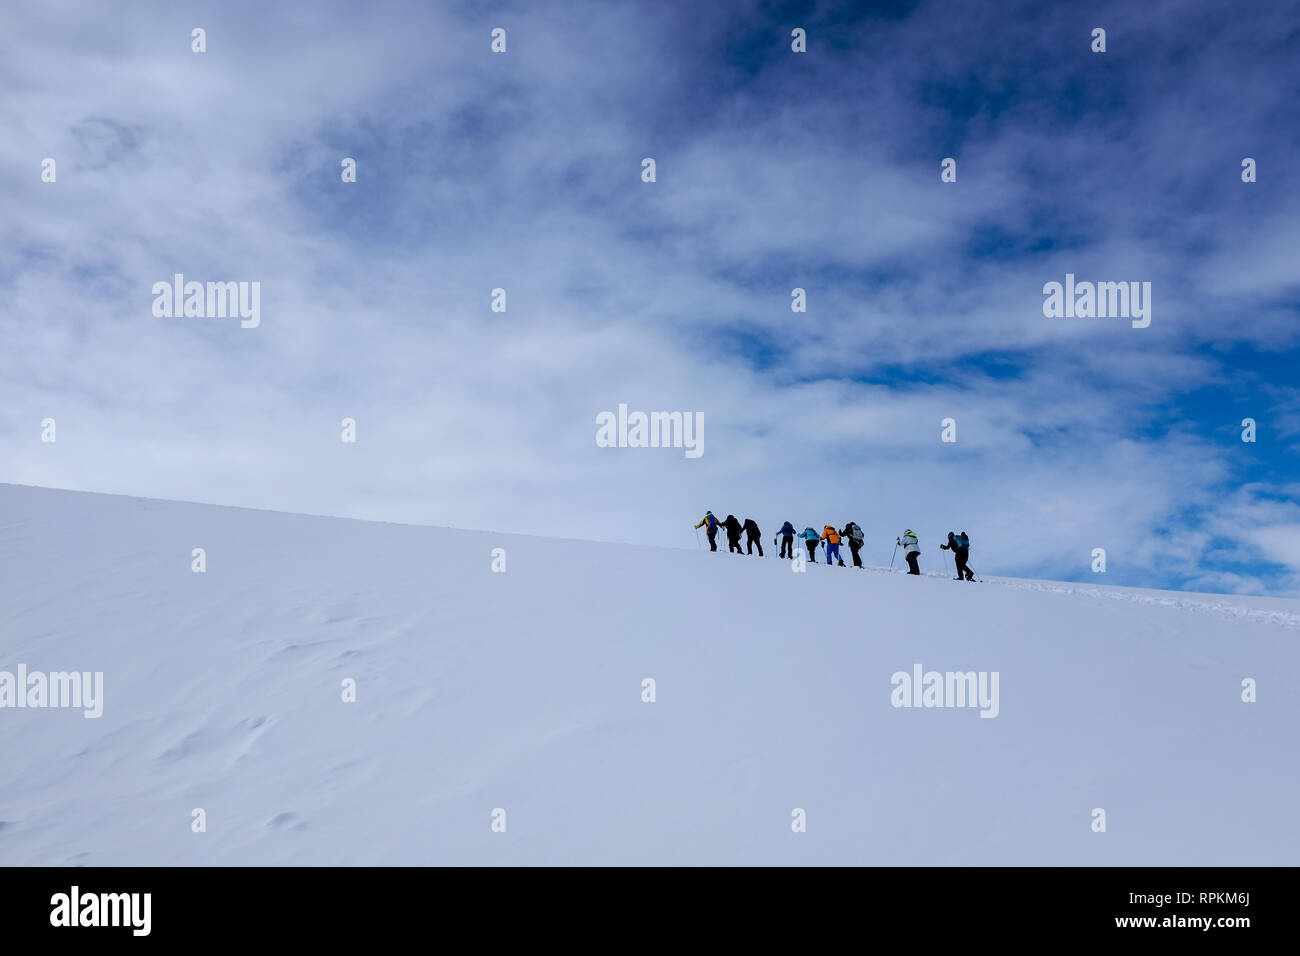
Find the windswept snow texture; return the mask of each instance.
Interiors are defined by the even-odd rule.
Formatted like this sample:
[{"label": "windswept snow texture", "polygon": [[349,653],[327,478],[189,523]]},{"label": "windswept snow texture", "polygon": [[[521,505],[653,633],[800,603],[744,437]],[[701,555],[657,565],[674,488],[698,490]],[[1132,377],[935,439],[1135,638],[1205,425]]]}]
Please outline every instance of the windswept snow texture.
[{"label": "windswept snow texture", "polygon": [[[800,575],[781,560],[352,521],[0,485],[1,671],[104,671],[104,715],[87,720],[79,710],[0,709],[0,862],[7,864],[1300,864],[1297,672],[1300,602],[1004,581],[954,583],[931,533],[922,537],[927,578],[817,566]],[[974,709],[904,709],[891,706],[891,674],[924,670],[999,672],[999,714],[990,720]],[[207,573],[191,573],[191,550],[206,548]],[[1258,703],[1242,702],[1242,679],[1258,681]],[[491,549],[506,549],[507,572],[491,572]],[[357,680],[358,701],[341,702],[343,679]],[[657,702],[642,702],[642,679],[657,681]],[[791,832],[794,809],[806,810],[807,833]],[[205,810],[207,832],[191,832],[193,809]],[[1106,832],[1093,832],[1093,808],[1106,810]],[[506,810],[506,832],[491,831],[494,809]],[[976,568],[997,565],[976,547]]]}]

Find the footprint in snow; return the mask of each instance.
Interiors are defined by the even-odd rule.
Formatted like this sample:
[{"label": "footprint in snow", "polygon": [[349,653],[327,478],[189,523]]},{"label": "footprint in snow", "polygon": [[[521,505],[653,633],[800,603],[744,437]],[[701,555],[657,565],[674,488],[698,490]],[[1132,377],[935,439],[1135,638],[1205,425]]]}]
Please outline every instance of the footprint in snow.
[{"label": "footprint in snow", "polygon": [[291,812],[283,812],[278,814],[265,824],[266,829],[285,829],[300,830],[305,828],[305,823],[300,820],[297,815]]}]

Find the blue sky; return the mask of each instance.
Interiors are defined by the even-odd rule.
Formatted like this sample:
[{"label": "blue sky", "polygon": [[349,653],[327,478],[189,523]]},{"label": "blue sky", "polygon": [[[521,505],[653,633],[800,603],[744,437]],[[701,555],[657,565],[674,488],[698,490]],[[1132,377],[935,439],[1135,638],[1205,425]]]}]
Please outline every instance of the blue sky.
[{"label": "blue sky", "polygon": [[[0,481],[361,517],[689,547],[703,509],[754,516],[764,528],[859,521],[868,531],[867,560],[884,563],[904,525],[921,532],[924,566],[939,567],[944,531],[969,530],[977,571],[1143,586],[1300,595],[1299,190],[1288,165],[1300,137],[1300,9],[1286,3],[1242,13],[1214,3],[604,4],[323,4],[285,9],[256,4],[52,4],[0,13],[0,169],[7,211],[0,223],[0,322],[12,347],[0,355]],[[260,281],[263,324],[153,317],[151,286],[179,271],[191,279]],[[700,411],[706,420],[705,453],[596,447],[595,416],[626,401],[633,409]],[[1043,317],[1043,285],[1068,274],[1095,281],[1151,281],[1153,323]],[[357,419],[358,442],[339,442],[341,418]],[[341,158],[357,159],[357,183],[340,182]],[[1094,547],[1107,548],[1107,575],[1090,572]],[[490,53],[492,28],[507,29],[507,53]],[[957,183],[939,181],[944,157],[958,160]],[[807,290],[808,312],[790,312],[792,288]],[[1092,28],[1107,30],[1107,53],[1090,52]],[[940,421],[957,420],[958,442],[940,442]],[[193,27],[207,30],[207,53],[190,52]],[[1242,158],[1258,161],[1258,182],[1241,182]],[[790,51],[794,27],[807,30],[808,53]],[[495,287],[507,289],[507,313],[489,311]],[[1244,417],[1258,421],[1258,442],[1240,441]],[[39,441],[44,418],[57,420],[58,442]],[[40,181],[43,158],[57,159],[57,182]],[[657,160],[657,183],[639,178],[645,156]]]}]

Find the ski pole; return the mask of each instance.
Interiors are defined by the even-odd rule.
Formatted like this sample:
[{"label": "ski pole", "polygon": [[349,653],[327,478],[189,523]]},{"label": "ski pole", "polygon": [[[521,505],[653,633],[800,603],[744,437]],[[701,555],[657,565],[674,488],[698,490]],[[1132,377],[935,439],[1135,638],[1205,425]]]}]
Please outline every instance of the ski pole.
[{"label": "ski pole", "polygon": [[896,545],[893,553],[891,556],[891,560],[889,569],[892,573],[892,567],[895,559],[898,546],[897,540]]},{"label": "ski pole", "polygon": [[697,548],[702,548],[702,544],[699,537],[699,528],[697,527],[695,528],[697,540]]}]

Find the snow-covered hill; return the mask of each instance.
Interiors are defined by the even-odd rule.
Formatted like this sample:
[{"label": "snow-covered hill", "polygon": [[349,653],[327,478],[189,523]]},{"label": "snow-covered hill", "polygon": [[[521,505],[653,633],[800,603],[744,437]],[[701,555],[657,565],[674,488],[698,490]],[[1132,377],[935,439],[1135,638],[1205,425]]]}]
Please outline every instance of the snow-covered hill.
[{"label": "snow-covered hill", "polygon": [[[87,719],[80,708],[0,708],[0,864],[1300,864],[1297,674],[1300,602],[1007,581],[976,583],[820,566],[796,574],[786,561],[322,518],[0,485],[0,672],[103,672],[102,716]],[[898,707],[894,674],[937,671],[997,674],[997,701],[982,707]],[[1258,702],[1242,702],[1244,679],[1257,681]],[[205,549],[206,572],[193,573],[193,549]],[[506,572],[493,572],[493,548],[505,549]],[[1105,810],[1106,832],[1094,832],[1094,808]],[[356,702],[343,702],[346,679],[356,680]],[[194,810],[203,809],[207,832],[193,832]],[[975,553],[976,568],[994,567],[995,555]],[[939,569],[941,553],[931,547],[922,564]],[[655,702],[643,701],[645,678],[654,682]]]}]

